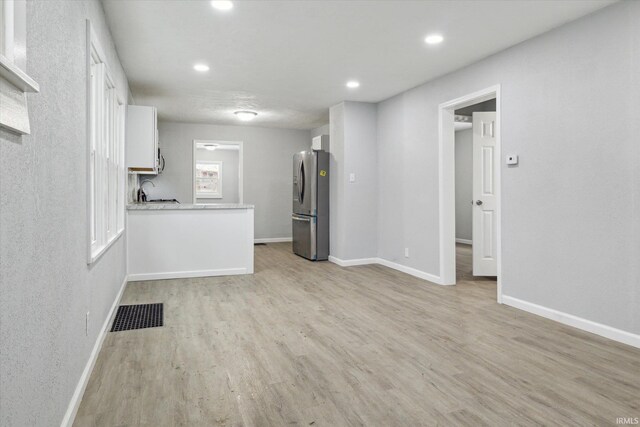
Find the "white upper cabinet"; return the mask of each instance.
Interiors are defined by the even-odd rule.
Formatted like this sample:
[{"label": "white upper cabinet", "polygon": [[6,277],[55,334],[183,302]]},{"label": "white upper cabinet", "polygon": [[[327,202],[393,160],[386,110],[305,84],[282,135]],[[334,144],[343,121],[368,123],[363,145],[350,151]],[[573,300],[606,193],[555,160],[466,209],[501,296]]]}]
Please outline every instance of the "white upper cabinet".
[{"label": "white upper cabinet", "polygon": [[157,112],[155,107],[143,106],[129,105],[127,111],[126,134],[126,159],[127,167],[130,173],[147,174],[158,174],[159,164],[158,138],[157,123]]}]

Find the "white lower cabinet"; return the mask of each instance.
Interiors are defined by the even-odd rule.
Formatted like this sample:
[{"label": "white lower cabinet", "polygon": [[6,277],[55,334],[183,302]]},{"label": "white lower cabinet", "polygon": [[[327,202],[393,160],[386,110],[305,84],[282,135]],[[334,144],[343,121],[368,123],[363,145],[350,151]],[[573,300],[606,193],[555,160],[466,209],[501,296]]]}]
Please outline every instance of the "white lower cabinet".
[{"label": "white lower cabinet", "polygon": [[189,207],[182,205],[173,209],[169,208],[128,210],[127,221],[127,242],[128,276],[130,281],[194,277],[252,274],[254,258],[254,213],[253,206],[245,206],[234,208],[209,208],[205,205]]}]

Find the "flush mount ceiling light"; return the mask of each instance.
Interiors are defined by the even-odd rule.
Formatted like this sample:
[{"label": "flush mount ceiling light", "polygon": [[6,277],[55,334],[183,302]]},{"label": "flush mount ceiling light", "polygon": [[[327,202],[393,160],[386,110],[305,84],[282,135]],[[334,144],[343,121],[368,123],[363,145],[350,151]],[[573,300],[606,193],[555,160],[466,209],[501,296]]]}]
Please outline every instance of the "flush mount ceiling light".
[{"label": "flush mount ceiling light", "polygon": [[425,39],[425,42],[428,44],[433,45],[441,43],[444,39],[442,35],[438,34],[430,34],[432,35],[428,35]]},{"label": "flush mount ceiling light", "polygon": [[197,71],[200,72],[204,72],[209,71],[210,67],[205,64],[197,63],[199,64],[195,64],[193,68]]},{"label": "flush mount ceiling light", "polygon": [[209,151],[214,151],[217,147],[217,145],[215,144],[206,144],[205,143],[204,148]]},{"label": "flush mount ceiling light", "polygon": [[352,80],[347,82],[346,85],[349,88],[356,88],[360,86],[360,83],[357,81]]},{"label": "flush mount ceiling light", "polygon": [[220,1],[211,1],[211,6],[216,9],[219,10],[225,11],[229,10],[233,8],[233,4],[232,1],[226,0],[222,0]]},{"label": "flush mount ceiling light", "polygon": [[239,119],[243,121],[249,121],[253,119],[257,116],[257,113],[252,111],[237,111],[233,113],[239,118],[237,119]]}]

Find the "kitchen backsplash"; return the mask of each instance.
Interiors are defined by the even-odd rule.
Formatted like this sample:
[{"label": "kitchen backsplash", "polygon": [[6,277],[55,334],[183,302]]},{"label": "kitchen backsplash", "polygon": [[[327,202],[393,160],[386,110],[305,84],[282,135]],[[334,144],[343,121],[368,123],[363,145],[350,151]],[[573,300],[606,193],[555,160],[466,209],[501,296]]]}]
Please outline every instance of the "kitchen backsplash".
[{"label": "kitchen backsplash", "polygon": [[134,174],[128,174],[127,193],[127,201],[129,204],[137,202],[137,193],[139,185],[138,175]]}]

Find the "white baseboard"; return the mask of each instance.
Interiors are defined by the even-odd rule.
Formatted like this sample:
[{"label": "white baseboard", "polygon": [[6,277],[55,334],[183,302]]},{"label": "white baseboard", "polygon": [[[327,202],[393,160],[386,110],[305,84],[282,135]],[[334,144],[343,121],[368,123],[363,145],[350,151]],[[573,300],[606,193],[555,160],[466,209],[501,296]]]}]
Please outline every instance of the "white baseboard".
[{"label": "white baseboard", "polygon": [[443,285],[440,277],[409,267],[381,258],[368,258],[344,260],[337,258],[333,256],[329,256],[329,261],[334,263],[342,267],[346,267],[373,264],[379,264],[402,272],[431,282],[436,284]]},{"label": "white baseboard", "polygon": [[374,264],[378,263],[378,258],[367,258],[357,259],[343,260],[329,255],[328,260],[342,267],[358,266],[361,265]]},{"label": "white baseboard", "polygon": [[293,238],[289,237],[280,237],[278,238],[262,238],[254,239],[254,243],[274,243],[287,242],[291,242]]},{"label": "white baseboard", "polygon": [[107,333],[108,328],[119,304],[129,278],[125,275],[123,282],[119,290],[99,333],[89,358],[75,390],[64,417],[61,423],[61,427],[71,427],[74,421],[87,385],[93,369]]},{"label": "white baseboard", "polygon": [[457,238],[454,240],[458,243],[470,245],[472,245],[472,240]]},{"label": "white baseboard", "polygon": [[186,271],[153,273],[143,273],[129,274],[128,279],[130,281],[138,281],[161,280],[170,279],[189,278],[204,277],[219,276],[238,275],[249,274],[253,273],[246,268],[230,268],[228,269],[218,269],[206,270]]},{"label": "white baseboard", "polygon": [[638,348],[640,348],[640,335],[618,329],[569,314],[512,297],[504,295],[502,297],[502,303],[554,321],[586,331],[616,341]]},{"label": "white baseboard", "polygon": [[444,285],[444,284],[439,276],[436,276],[429,273],[406,266],[384,259],[378,257],[378,264],[397,270],[402,272],[428,281],[440,285]]}]

